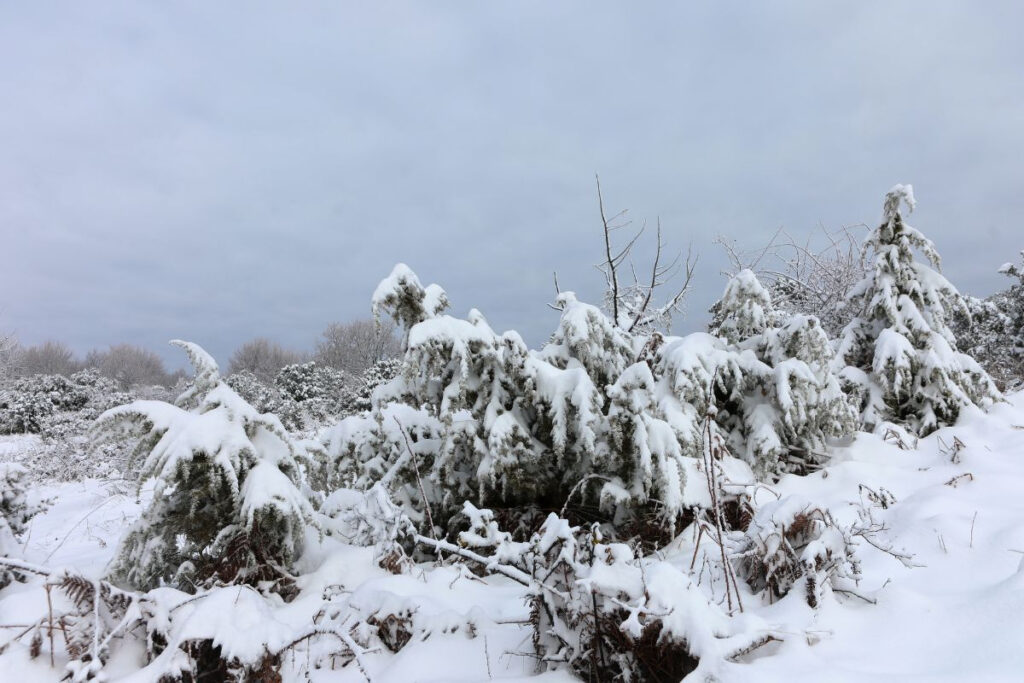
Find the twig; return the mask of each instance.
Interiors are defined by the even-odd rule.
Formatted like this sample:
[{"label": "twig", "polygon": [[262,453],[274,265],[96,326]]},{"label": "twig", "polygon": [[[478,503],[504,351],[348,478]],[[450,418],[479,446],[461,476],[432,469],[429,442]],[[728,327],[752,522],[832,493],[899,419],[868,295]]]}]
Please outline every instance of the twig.
[{"label": "twig", "polygon": [[945,485],[955,488],[961,483],[966,480],[969,481],[974,481],[973,473],[967,472],[956,476],[945,482]]},{"label": "twig", "polygon": [[565,502],[560,511],[559,516],[564,518],[568,507],[574,494],[589,480],[594,479],[600,479],[607,482],[611,480],[603,475],[595,474],[589,474],[583,478],[573,486],[566,498]]},{"label": "twig", "polygon": [[52,584],[46,583],[44,587],[46,593],[48,609],[48,634],[50,645],[50,664],[52,669],[55,665],[54,658],[54,652],[55,648],[53,634],[53,611],[51,594]]},{"label": "twig", "polygon": [[414,539],[416,543],[420,543],[434,548],[439,551],[443,550],[458,556],[478,563],[484,566],[489,570],[503,575],[526,586],[532,585],[533,581],[531,577],[523,571],[507,565],[499,564],[492,559],[487,558],[468,549],[459,547],[449,542],[426,537],[419,534]]},{"label": "twig", "polygon": [[846,595],[858,598],[868,603],[873,605],[877,604],[877,600],[872,598],[867,597],[856,592],[851,590],[835,588],[833,586],[833,591],[839,593]]},{"label": "twig", "polygon": [[778,638],[773,635],[765,635],[755,640],[749,644],[730,653],[725,656],[726,661],[734,661],[739,658],[748,654],[771,642],[783,642]]},{"label": "twig", "polygon": [[61,548],[71,535],[74,530],[91,516],[95,512],[108,503],[116,499],[113,497],[105,500],[90,511],[71,527],[65,536],[60,542],[47,556],[44,560],[44,562],[48,562],[57,551]]}]

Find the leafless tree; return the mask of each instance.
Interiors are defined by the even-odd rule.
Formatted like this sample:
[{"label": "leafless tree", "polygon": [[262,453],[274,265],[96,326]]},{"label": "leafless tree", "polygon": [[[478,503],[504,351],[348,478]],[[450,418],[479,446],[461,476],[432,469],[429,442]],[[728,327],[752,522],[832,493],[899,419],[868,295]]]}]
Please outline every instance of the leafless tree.
[{"label": "leafless tree", "polygon": [[395,324],[389,319],[382,319],[379,324],[370,318],[343,323],[331,323],[323,332],[316,346],[315,360],[321,364],[341,370],[350,378],[358,378],[370,367],[380,360],[397,356],[400,351],[400,341],[395,332]]},{"label": "leafless tree", "polygon": [[160,356],[152,351],[128,344],[118,344],[110,347],[106,350],[93,350],[86,355],[84,366],[96,368],[104,376],[116,381],[123,390],[138,386],[167,385],[172,381]]},{"label": "leafless tree", "polygon": [[307,361],[307,354],[286,349],[271,340],[260,337],[245,343],[232,354],[229,360],[229,374],[244,371],[248,371],[267,384],[271,384],[280,369],[287,365]]},{"label": "leafless tree", "polygon": [[16,337],[12,334],[4,333],[0,333],[0,383],[19,375],[18,368],[20,361],[21,349]]},{"label": "leafless tree", "polygon": [[866,275],[868,267],[867,256],[855,234],[857,227],[866,230],[867,226],[843,226],[833,231],[820,225],[819,231],[801,242],[780,227],[765,246],[753,249],[741,249],[734,240],[718,237],[716,242],[722,246],[730,262],[730,269],[723,274],[731,277],[744,268],[752,270],[768,287],[777,308],[793,313],[817,316],[830,336],[837,336],[857,311],[850,310],[845,306],[850,290]]},{"label": "leafless tree", "polygon": [[[616,325],[628,332],[642,333],[659,329],[667,330],[671,325],[672,316],[681,311],[683,302],[690,289],[698,258],[692,252],[692,244],[683,262],[679,253],[666,264],[664,250],[666,245],[663,238],[660,218],[657,222],[657,241],[655,255],[649,269],[639,275],[632,260],[632,249],[646,229],[646,224],[641,226],[622,248],[612,246],[613,233],[631,225],[625,210],[609,217],[605,210],[599,177],[596,182],[599,208],[604,238],[605,260],[596,266],[606,278],[605,306]],[[658,306],[655,301],[655,290],[668,285],[681,274],[682,284],[673,285],[670,296]],[[629,279],[623,279],[623,269],[628,265]]]},{"label": "leafless tree", "polygon": [[47,341],[42,344],[21,349],[16,362],[19,375],[24,376],[40,374],[59,374],[67,376],[77,371],[80,365],[71,349],[63,343],[54,341]]}]

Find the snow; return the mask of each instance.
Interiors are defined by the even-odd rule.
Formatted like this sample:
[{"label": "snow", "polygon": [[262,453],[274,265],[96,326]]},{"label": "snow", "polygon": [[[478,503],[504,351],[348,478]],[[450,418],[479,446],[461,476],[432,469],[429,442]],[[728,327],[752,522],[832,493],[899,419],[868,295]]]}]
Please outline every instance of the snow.
[{"label": "snow", "polygon": [[[708,662],[697,674],[714,674],[721,683],[732,681],[1015,681],[1024,665],[1024,562],[1024,497],[1019,495],[1024,476],[1024,392],[994,406],[989,414],[967,410],[956,425],[938,430],[909,451],[865,432],[831,448],[831,464],[806,478],[788,475],[773,486],[753,489],[755,499],[767,505],[778,496],[790,507],[813,504],[833,511],[840,526],[855,522],[867,491],[889,491],[896,502],[870,506],[874,518],[886,527],[874,540],[911,554],[913,568],[860,540],[861,579],[855,591],[874,604],[850,595],[832,594],[814,611],[795,593],[768,605],[741,586],[745,612],[729,617],[713,606],[723,601],[722,586],[688,573],[694,545],[689,530],[663,552],[665,562],[651,562],[642,577],[651,596],[674,596],[665,627],[674,633],[718,633],[719,637],[692,643]],[[258,659],[265,644],[283,644],[300,634],[329,595],[328,607],[355,620],[404,612],[412,615],[412,640],[396,654],[382,648],[363,657],[374,681],[574,680],[563,671],[534,676],[533,659],[514,653],[529,651],[530,630],[515,622],[527,616],[523,587],[501,576],[474,577],[453,566],[422,565],[401,576],[377,568],[373,549],[313,538],[300,564],[300,596],[287,605],[246,588],[225,587],[175,612],[174,633],[181,638],[212,637],[243,661]],[[49,508],[32,519],[22,550],[27,561],[99,577],[124,532],[140,513],[151,491],[144,489],[141,498],[109,482],[90,480],[39,486],[30,492],[30,501],[52,500]],[[45,593],[36,579],[0,590],[0,624],[23,623],[46,614]],[[45,642],[43,656],[32,661],[24,644],[11,645],[0,656],[0,680],[57,681],[64,675],[59,654],[56,669],[50,669]],[[109,665],[111,680],[150,681],[156,668],[128,674],[141,651],[130,646]],[[731,662],[721,658],[742,634],[770,634],[782,639]],[[595,583],[632,592],[638,579],[613,570],[615,561],[588,577]],[[311,680],[364,681],[355,663],[341,669],[310,670]],[[284,672],[285,681],[306,680],[301,650]],[[7,457],[33,440],[3,438],[0,452]],[[167,604],[176,604],[184,595],[162,588]],[[729,477],[740,487],[750,475],[741,468]],[[954,437],[964,444],[954,463],[950,450]],[[0,643],[8,641],[15,629],[0,629]],[[555,525],[548,530],[552,540],[567,531]],[[699,472],[687,473],[686,482],[700,482]],[[170,655],[150,667],[171,666]],[[646,607],[655,612],[667,606],[653,602]]]}]

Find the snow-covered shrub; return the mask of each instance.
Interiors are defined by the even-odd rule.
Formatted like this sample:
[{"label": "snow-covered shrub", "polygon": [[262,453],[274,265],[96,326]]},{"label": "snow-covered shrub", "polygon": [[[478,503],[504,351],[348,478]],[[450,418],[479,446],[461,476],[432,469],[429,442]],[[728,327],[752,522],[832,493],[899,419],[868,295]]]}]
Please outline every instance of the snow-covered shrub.
[{"label": "snow-covered shrub", "polygon": [[[682,393],[690,403],[712,401],[717,425],[727,434],[729,449],[747,461],[761,479],[789,471],[798,471],[819,462],[827,440],[851,432],[856,426],[855,415],[831,367],[833,356],[828,337],[815,317],[799,315],[789,316],[775,312],[769,293],[750,270],[743,270],[730,280],[722,299],[712,308],[714,319],[710,330],[722,340],[709,348],[690,350],[691,359],[675,359],[674,381],[687,380]],[[712,375],[724,375],[713,387]]]},{"label": "snow-covered shrub", "polygon": [[61,375],[34,375],[16,380],[0,393],[0,432],[11,433],[37,433],[42,429],[44,418],[58,411],[72,411],[81,409],[89,400],[89,395],[83,386]]},{"label": "snow-covered shrub", "polygon": [[[577,300],[571,292],[559,293],[560,321],[548,344],[534,353],[515,332],[495,333],[476,309],[465,320],[433,312],[431,306],[400,314],[384,302],[447,301],[436,285],[424,289],[405,265],[378,287],[376,308],[415,322],[404,333],[406,350],[398,377],[375,388],[370,412],[345,419],[324,436],[324,445],[335,464],[335,484],[365,489],[387,476],[397,502],[414,510],[410,514],[420,525],[430,516],[444,533],[452,535],[464,500],[501,511],[510,529],[527,520],[532,525],[544,518],[537,512],[565,507],[568,514],[595,516],[628,536],[637,533],[648,540],[672,533],[696,502],[686,494],[686,472],[702,451],[704,417],[712,410],[738,442],[735,448],[763,474],[780,471],[783,457],[819,448],[826,438],[846,429],[838,413],[846,405],[828,368],[828,348],[811,318],[759,332],[756,354],[706,334],[667,339],[659,333],[633,335],[612,324],[602,310]],[[823,414],[816,411],[815,400],[825,405]]]},{"label": "snow-covered shrub", "polygon": [[[375,309],[413,323],[405,332],[406,351],[401,376],[376,390],[374,413],[347,419],[328,435],[329,451],[339,460],[357,466],[356,479],[366,485],[397,465],[398,499],[424,513],[423,496],[442,526],[467,499],[503,507],[561,506],[568,489],[575,485],[596,445],[596,433],[603,397],[580,364],[563,368],[530,354],[517,334],[497,335],[478,311],[471,311],[467,321],[436,313],[447,298],[437,285],[423,288],[408,268],[400,265],[375,293]],[[574,350],[596,365],[601,359],[584,349],[588,333],[567,320],[549,356],[561,355],[559,362],[568,365]],[[567,310],[562,317],[574,319],[580,309],[563,296]],[[594,320],[608,321],[599,310],[590,307]]]},{"label": "snow-covered shrub", "polygon": [[[26,470],[18,464],[4,462],[0,462],[0,557],[19,557],[21,553],[21,546],[17,539],[26,530],[28,521],[38,510],[31,508],[26,502]],[[0,566],[0,589],[18,577],[15,572],[7,567]]]},{"label": "snow-covered shrub", "polygon": [[712,320],[709,327],[709,333],[722,338],[732,345],[761,334],[774,324],[776,316],[770,295],[750,269],[743,269],[730,279],[721,299],[711,308]]},{"label": "snow-covered shrub", "polygon": [[141,467],[142,479],[155,478],[154,500],[123,541],[109,572],[114,581],[145,590],[166,583],[187,589],[209,582],[280,582],[301,551],[306,529],[315,525],[310,504],[299,489],[298,447],[273,415],[258,413],[220,378],[215,361],[197,345],[176,341],[188,354],[196,373],[192,384],[174,405],[153,401],[140,401],[105,412],[96,423],[97,437],[133,435],[139,439],[136,453],[146,457]]},{"label": "snow-covered shrub", "polygon": [[939,273],[914,259],[913,249],[919,249],[936,269],[941,262],[932,242],[904,222],[900,209],[902,203],[911,211],[916,205],[910,185],[895,185],[885,197],[883,221],[871,234],[865,245],[874,251],[874,261],[868,276],[852,290],[850,304],[858,315],[847,325],[838,344],[836,367],[842,370],[845,381],[858,400],[863,423],[870,429],[885,421],[904,423],[921,436],[943,425],[952,424],[965,406],[986,407],[1001,396],[989,376],[973,358],[957,351],[956,341],[950,327],[955,312],[966,313],[964,302],[958,291]]},{"label": "snow-covered shrub", "polygon": [[1015,281],[1010,287],[983,300],[972,297],[965,297],[970,316],[959,315],[954,321],[953,327],[959,347],[966,353],[975,358],[1004,390],[1012,391],[1024,384],[1024,252],[1022,252],[1022,264],[1006,263],[1000,267],[999,272]]},{"label": "snow-covered shrub", "polygon": [[341,371],[331,367],[318,365],[314,360],[306,363],[287,365],[280,370],[275,379],[275,384],[284,396],[298,402],[313,400],[333,400],[340,394],[345,384],[345,376]]},{"label": "snow-covered shrub", "polygon": [[263,413],[276,413],[281,405],[282,399],[281,392],[276,386],[266,384],[250,371],[244,370],[230,374],[224,378],[224,382],[257,411]]},{"label": "snow-covered shrub", "polygon": [[55,409],[51,400],[44,394],[8,389],[0,392],[0,433],[37,433],[41,430],[44,418],[52,414]]},{"label": "snow-covered shrub", "polygon": [[348,408],[351,413],[367,411],[372,408],[372,396],[377,387],[389,382],[401,373],[402,365],[402,358],[386,358],[378,361],[368,368],[358,379],[352,393],[352,403]]},{"label": "snow-covered shrub", "polygon": [[798,496],[789,496],[761,506],[757,509],[746,530],[734,533],[735,553],[740,577],[746,581],[754,592],[764,592],[773,601],[786,595],[797,585],[809,607],[818,607],[823,597],[833,588],[852,589],[860,577],[860,565],[855,553],[852,531],[837,525],[828,510],[814,506]]},{"label": "snow-covered shrub", "polygon": [[492,511],[479,509],[466,502],[464,514],[470,529],[459,534],[459,546],[435,542],[420,536],[419,541],[482,565],[489,572],[501,574],[528,586],[536,654],[541,670],[567,669],[587,680],[614,681],[677,681],[700,667],[711,675],[718,663],[754,644],[759,636],[741,632],[720,608],[712,603],[685,573],[670,563],[636,556],[627,544],[606,542],[596,524],[582,530],[552,513],[529,540],[517,543],[509,533],[501,530]]},{"label": "snow-covered shrub", "polygon": [[40,442],[17,456],[17,460],[30,470],[29,476],[35,481],[56,479],[62,481],[79,480],[91,477],[109,477],[123,468],[128,450],[124,445],[112,441],[93,451],[88,446],[88,431],[96,417],[106,409],[132,401],[133,395],[118,390],[112,381],[101,376],[92,368],[73,373],[69,378],[57,376],[35,376],[16,381],[14,390],[5,394],[11,399],[8,410],[0,410],[0,420],[13,419],[17,428],[28,427],[28,431],[39,432]]},{"label": "snow-covered shrub", "polygon": [[730,262],[730,273],[736,273],[749,268],[755,272],[770,294],[775,309],[788,315],[816,316],[830,338],[837,337],[853,316],[847,304],[848,293],[868,272],[868,259],[853,231],[847,227],[832,230],[822,227],[814,236],[800,240],[780,228],[766,245],[747,250],[740,250],[734,241],[720,237],[716,241],[723,247]]},{"label": "snow-covered shrub", "polygon": [[308,429],[323,425],[329,417],[351,414],[354,400],[343,371],[311,361],[304,363],[287,365],[280,370],[275,379],[275,384],[281,395],[281,401],[277,407],[277,411],[285,424],[291,429]]}]

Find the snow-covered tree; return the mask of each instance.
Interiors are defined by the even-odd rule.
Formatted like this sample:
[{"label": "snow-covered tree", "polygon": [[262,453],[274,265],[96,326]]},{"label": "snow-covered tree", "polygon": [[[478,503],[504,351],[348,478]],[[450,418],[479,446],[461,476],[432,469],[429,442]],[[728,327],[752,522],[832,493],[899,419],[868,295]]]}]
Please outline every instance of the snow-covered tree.
[{"label": "snow-covered tree", "polygon": [[717,372],[725,368],[732,377],[727,394],[721,391],[708,392],[715,404],[714,419],[726,434],[730,449],[749,463],[759,477],[770,477],[792,469],[799,470],[819,462],[827,439],[850,432],[856,426],[853,412],[831,367],[833,356],[828,338],[817,319],[802,315],[786,316],[775,311],[770,295],[750,269],[744,269],[731,278],[721,299],[712,309],[714,316],[711,328],[726,344],[714,352],[707,350],[702,354],[708,358],[732,354],[729,360],[716,366]]},{"label": "snow-covered tree", "polygon": [[994,379],[1006,390],[1013,390],[1024,384],[1024,252],[1021,253],[1022,264],[1004,263],[998,271],[1013,280],[1013,284],[1007,289],[1000,291],[985,299],[965,297],[970,316],[958,316],[953,327],[959,347],[978,361]]},{"label": "snow-covered tree", "polygon": [[390,275],[378,285],[372,297],[372,306],[374,318],[380,320],[381,311],[387,311],[399,326],[405,330],[406,337],[413,325],[440,314],[449,307],[446,291],[434,283],[424,287],[415,274],[405,263],[399,263],[393,269]]},{"label": "snow-covered tree", "polygon": [[258,413],[222,380],[213,359],[197,345],[175,341],[188,355],[196,374],[192,384],[174,405],[156,401],[140,401],[105,412],[96,423],[97,438],[130,434],[139,438],[137,453],[145,457],[141,477],[156,480],[153,501],[124,539],[109,572],[114,581],[146,590],[167,582],[185,590],[209,582],[244,582],[253,584],[288,577],[287,570],[300,553],[306,529],[314,525],[311,506],[300,491],[299,448],[273,415]]},{"label": "snow-covered tree", "polygon": [[873,251],[874,259],[869,275],[852,291],[850,305],[859,314],[845,327],[837,349],[836,365],[859,400],[863,423],[870,429],[887,420],[906,424],[921,436],[956,420],[962,408],[973,405],[985,407],[1000,397],[990,377],[972,357],[959,352],[950,325],[956,311],[966,312],[962,297],[949,281],[927,265],[914,260],[915,248],[937,269],[941,261],[931,241],[903,221],[902,204],[911,212],[916,204],[910,185],[896,185],[886,194],[882,222],[870,235],[865,246]]},{"label": "snow-covered tree", "polygon": [[750,269],[743,269],[730,279],[721,299],[710,309],[713,317],[708,331],[730,343],[735,344],[761,334],[775,322],[775,316],[770,294]]}]

